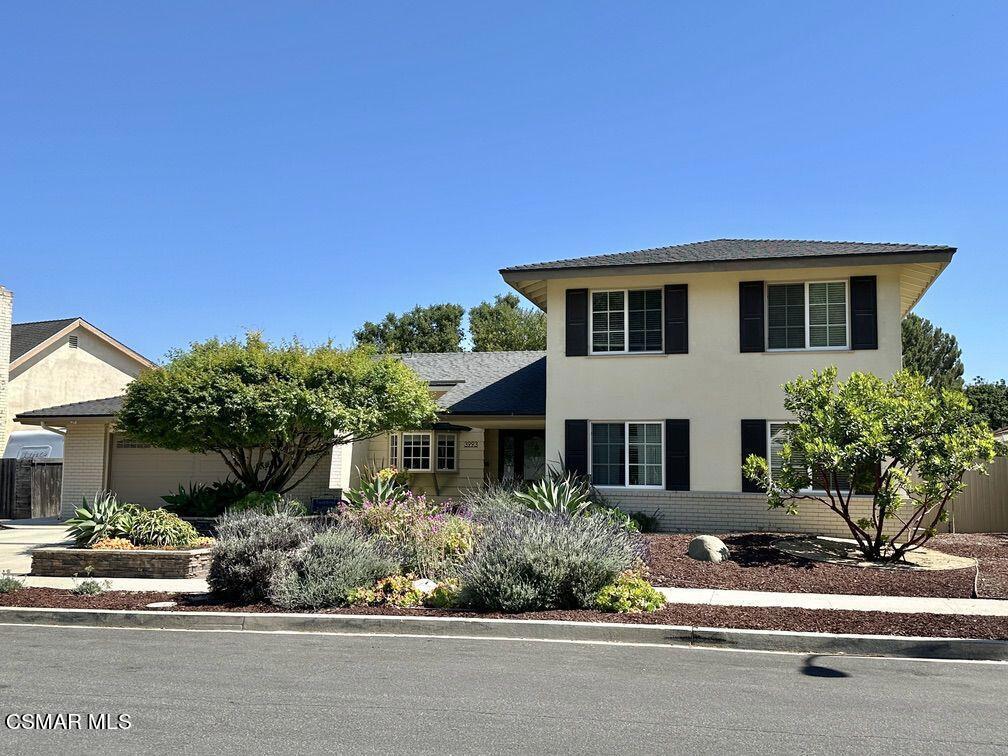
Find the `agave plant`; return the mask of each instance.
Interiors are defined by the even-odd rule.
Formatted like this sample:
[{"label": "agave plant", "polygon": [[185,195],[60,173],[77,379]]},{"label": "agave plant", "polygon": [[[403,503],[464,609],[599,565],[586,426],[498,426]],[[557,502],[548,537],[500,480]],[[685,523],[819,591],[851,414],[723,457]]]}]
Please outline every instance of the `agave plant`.
[{"label": "agave plant", "polygon": [[580,515],[590,511],[595,504],[592,488],[586,480],[570,472],[551,470],[544,479],[531,484],[525,491],[515,491],[514,498],[533,510],[557,514]]},{"label": "agave plant", "polygon": [[113,493],[105,491],[96,493],[90,503],[83,499],[82,506],[75,510],[75,517],[67,521],[69,534],[73,537],[78,546],[86,547],[103,538],[112,538],[127,537],[132,529],[138,510],[134,505],[119,502]]},{"label": "agave plant", "polygon": [[359,479],[358,487],[345,491],[344,496],[353,506],[362,507],[366,501],[375,504],[396,503],[405,501],[410,496],[410,491],[406,482],[405,475],[394,468],[377,469],[369,467],[357,468]]}]

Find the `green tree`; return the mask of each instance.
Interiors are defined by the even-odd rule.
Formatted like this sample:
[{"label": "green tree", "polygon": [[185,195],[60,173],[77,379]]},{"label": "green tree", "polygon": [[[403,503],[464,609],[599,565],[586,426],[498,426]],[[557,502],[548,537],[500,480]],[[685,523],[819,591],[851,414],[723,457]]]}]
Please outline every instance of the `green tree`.
[{"label": "green tree", "polygon": [[961,358],[961,350],[955,336],[936,327],[930,321],[912,313],[903,318],[902,328],[903,367],[923,376],[929,384],[937,388],[962,388],[964,368]]},{"label": "green tree", "polygon": [[[867,560],[894,561],[926,542],[947,518],[947,504],[965,488],[962,479],[967,470],[982,470],[1001,448],[986,423],[976,420],[963,391],[932,388],[920,375],[903,370],[887,382],[868,373],[855,373],[846,381],[837,383],[837,370],[833,366],[806,379],[800,376],[785,385],[785,407],[797,420],[789,429],[781,453],[781,470],[771,475],[766,459],[750,454],[743,467],[745,475],[765,487],[770,508],[784,507],[791,514],[797,514],[800,502],[819,502],[843,519]],[[857,518],[851,507],[854,487],[872,493],[870,516]]]},{"label": "green tree", "polygon": [[546,349],[546,324],[545,313],[537,309],[526,309],[519,306],[519,298],[516,294],[496,295],[493,303],[485,301],[469,310],[469,328],[474,352],[503,351],[542,350]]},{"label": "green tree", "polygon": [[1008,385],[1004,379],[991,382],[986,381],[978,376],[964,390],[977,416],[983,418],[994,431],[1008,426]]},{"label": "green tree", "polygon": [[389,312],[379,324],[369,321],[353,333],[358,345],[369,345],[383,353],[448,352],[460,352],[463,335],[461,323],[465,310],[459,304],[443,303],[424,307],[418,306],[400,315]]},{"label": "green tree", "polygon": [[166,366],[144,372],[128,386],[117,426],[139,441],[163,448],[220,455],[229,469],[249,491],[285,493],[304,480],[335,445],[365,439],[398,427],[416,427],[437,417],[426,383],[401,362],[392,358],[376,358],[371,349],[338,350],[328,346],[310,349],[296,343],[273,346],[256,334],[249,334],[244,342],[209,340],[172,354]]}]

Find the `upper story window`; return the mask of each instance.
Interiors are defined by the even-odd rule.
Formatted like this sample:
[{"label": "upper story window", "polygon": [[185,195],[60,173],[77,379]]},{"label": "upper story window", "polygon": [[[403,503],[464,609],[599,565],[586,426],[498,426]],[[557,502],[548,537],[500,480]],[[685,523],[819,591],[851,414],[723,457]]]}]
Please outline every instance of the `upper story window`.
[{"label": "upper story window", "polygon": [[848,330],[848,297],[846,281],[767,284],[767,345],[770,350],[818,349],[841,349],[849,347]]},{"label": "upper story window", "polygon": [[663,318],[662,289],[624,290],[595,291],[591,293],[591,350],[592,354],[661,352],[663,348]]}]

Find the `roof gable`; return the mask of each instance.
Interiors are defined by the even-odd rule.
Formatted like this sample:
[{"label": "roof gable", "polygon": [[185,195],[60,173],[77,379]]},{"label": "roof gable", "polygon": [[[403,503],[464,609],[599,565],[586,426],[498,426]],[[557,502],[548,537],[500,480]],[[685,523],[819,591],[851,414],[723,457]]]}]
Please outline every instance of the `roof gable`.
[{"label": "roof gable", "polygon": [[10,359],[13,361],[40,345],[67,327],[76,322],[78,318],[61,319],[11,324],[11,344]]}]

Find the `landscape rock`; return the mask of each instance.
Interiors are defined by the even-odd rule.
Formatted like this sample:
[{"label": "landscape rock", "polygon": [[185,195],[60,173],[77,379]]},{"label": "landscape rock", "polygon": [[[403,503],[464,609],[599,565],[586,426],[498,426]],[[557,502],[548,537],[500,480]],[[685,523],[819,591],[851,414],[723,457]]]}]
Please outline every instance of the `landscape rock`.
[{"label": "landscape rock", "polygon": [[419,579],[412,582],[412,587],[421,593],[428,594],[432,593],[437,588],[438,583],[429,579]]},{"label": "landscape rock", "polygon": [[692,558],[701,561],[705,561],[719,563],[730,559],[730,553],[726,545],[719,539],[713,536],[705,535],[701,535],[693,539],[689,544],[687,554]]}]

